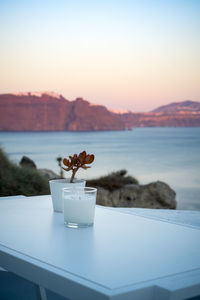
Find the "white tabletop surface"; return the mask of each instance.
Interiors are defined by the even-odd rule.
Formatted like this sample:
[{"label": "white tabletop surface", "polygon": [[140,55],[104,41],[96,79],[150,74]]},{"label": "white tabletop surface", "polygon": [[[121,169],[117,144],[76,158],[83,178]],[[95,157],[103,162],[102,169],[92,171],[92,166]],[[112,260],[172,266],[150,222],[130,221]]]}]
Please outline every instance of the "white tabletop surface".
[{"label": "white tabletop surface", "polygon": [[0,201],[0,265],[5,268],[28,279],[41,284],[54,291],[72,299],[83,299],[83,294],[87,295],[87,299],[125,299],[141,299],[158,299],[161,294],[163,299],[182,299],[200,295],[200,233],[199,229],[137,215],[133,215],[125,211],[116,211],[112,209],[96,206],[95,225],[91,228],[71,229],[64,227],[63,214],[53,212],[50,196],[42,197],[42,196]]}]

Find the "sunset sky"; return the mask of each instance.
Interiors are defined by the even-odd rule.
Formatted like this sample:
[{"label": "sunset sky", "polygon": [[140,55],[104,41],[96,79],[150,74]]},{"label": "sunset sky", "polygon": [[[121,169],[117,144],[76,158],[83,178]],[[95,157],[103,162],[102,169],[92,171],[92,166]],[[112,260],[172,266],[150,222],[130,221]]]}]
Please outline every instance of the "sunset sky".
[{"label": "sunset sky", "polygon": [[58,0],[31,0],[27,1],[9,0],[0,0],[0,93],[32,91],[54,91],[61,94],[69,100],[73,100],[77,97],[82,97],[91,102],[105,105],[112,109],[126,109],[134,111],[148,111],[158,106],[176,101],[191,100],[200,101],[200,0],[139,0],[135,1],[121,0],[82,0],[78,1]]}]

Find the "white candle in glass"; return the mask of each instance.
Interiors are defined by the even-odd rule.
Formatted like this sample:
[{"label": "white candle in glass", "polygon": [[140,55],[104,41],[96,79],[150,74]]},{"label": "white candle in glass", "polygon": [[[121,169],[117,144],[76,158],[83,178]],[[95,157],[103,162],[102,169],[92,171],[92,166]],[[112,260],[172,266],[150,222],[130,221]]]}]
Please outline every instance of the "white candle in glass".
[{"label": "white candle in glass", "polygon": [[85,227],[93,225],[94,219],[95,210],[96,198],[96,194],[97,190],[94,188],[85,187],[87,188],[72,188],[74,189],[67,188],[63,189],[64,212],[64,222],[66,226],[71,227]]}]

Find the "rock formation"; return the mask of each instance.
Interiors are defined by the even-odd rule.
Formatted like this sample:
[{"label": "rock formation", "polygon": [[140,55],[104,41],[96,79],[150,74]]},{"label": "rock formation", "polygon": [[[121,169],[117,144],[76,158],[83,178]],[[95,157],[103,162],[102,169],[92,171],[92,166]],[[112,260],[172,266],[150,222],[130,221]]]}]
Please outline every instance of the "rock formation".
[{"label": "rock formation", "polygon": [[20,162],[20,165],[24,167],[24,166],[27,167],[35,168],[36,169],[37,168],[35,162],[28,157],[27,156],[23,156]]},{"label": "rock formation", "polygon": [[135,113],[129,112],[131,113],[120,114],[119,116],[124,123],[126,128],[139,127],[196,127],[200,126],[200,112],[192,112],[188,111],[186,112],[176,112],[172,113],[158,112],[152,113],[154,112],[148,113]]},{"label": "rock formation", "polygon": [[153,110],[152,112],[163,112],[167,113],[184,112],[200,112],[200,102],[187,100],[185,101],[179,102],[175,102],[165,105],[159,107]]},{"label": "rock formation", "polygon": [[158,181],[145,185],[134,184],[126,185],[119,189],[112,191],[107,190],[102,188],[98,188],[97,200],[97,204],[105,206],[116,207],[127,207],[154,208],[159,209],[157,208],[176,209],[176,200],[175,198],[176,194],[167,184],[163,182]]},{"label": "rock formation", "polygon": [[200,102],[186,100],[188,101],[177,102],[162,106],[157,108],[151,112],[143,113],[137,113],[129,112],[118,115],[125,124],[126,128],[139,127],[154,127],[158,126],[165,127],[187,127],[200,126]]},{"label": "rock formation", "polygon": [[119,116],[107,110],[106,107],[99,105],[93,105],[79,97],[74,101],[69,101],[60,95],[56,95],[55,93],[26,93],[24,94],[4,94],[0,95],[0,131],[84,131],[107,130],[124,130],[125,126],[123,121],[119,117]]},{"label": "rock formation", "polygon": [[[88,180],[87,183],[89,186],[93,186],[98,188],[97,199],[97,204],[104,206],[117,207],[128,207],[153,208],[176,209],[176,193],[165,183],[159,181],[144,185],[140,185],[134,177],[127,175],[127,170],[119,170],[121,171],[114,172],[106,176],[102,177],[92,180]],[[48,180],[60,178],[61,177],[51,170],[47,169],[38,169],[39,174],[45,177],[48,183]],[[19,163],[23,166],[26,166],[32,168],[37,168],[34,162],[29,158],[24,156]],[[26,162],[23,165],[21,162]]]},{"label": "rock formation", "polygon": [[54,93],[32,93],[10,94],[0,94],[0,131],[87,131],[110,130],[123,130],[127,128],[138,127],[165,126],[171,127],[176,126],[200,126],[200,102],[188,101],[174,103],[160,107],[149,113],[135,113],[131,112],[123,113],[114,113],[110,111],[104,106],[98,105],[94,105],[80,98],[70,102],[61,95]]}]

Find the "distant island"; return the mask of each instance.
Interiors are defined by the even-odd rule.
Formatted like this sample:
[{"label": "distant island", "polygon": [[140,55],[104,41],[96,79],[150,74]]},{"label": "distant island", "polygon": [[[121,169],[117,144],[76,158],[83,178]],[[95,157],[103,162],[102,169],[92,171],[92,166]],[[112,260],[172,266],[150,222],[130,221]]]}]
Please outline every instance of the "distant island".
[{"label": "distant island", "polygon": [[200,102],[191,101],[187,101],[171,103],[167,105],[159,107],[148,113],[136,113],[132,112],[120,113],[116,113],[108,110],[105,106],[92,104],[82,98],[78,98],[74,101],[70,101],[66,99],[61,95],[51,92],[37,93],[27,92],[29,93],[7,94],[0,94],[0,131],[90,131],[113,130],[123,130],[130,129],[134,127],[151,127],[155,126],[178,127],[200,126]]},{"label": "distant island", "polygon": [[139,127],[196,127],[200,126],[200,102],[187,100],[188,101],[177,102],[171,103],[164,106],[159,107],[150,112],[144,113],[134,113],[130,112],[120,115],[121,119],[125,124],[126,128]]}]

